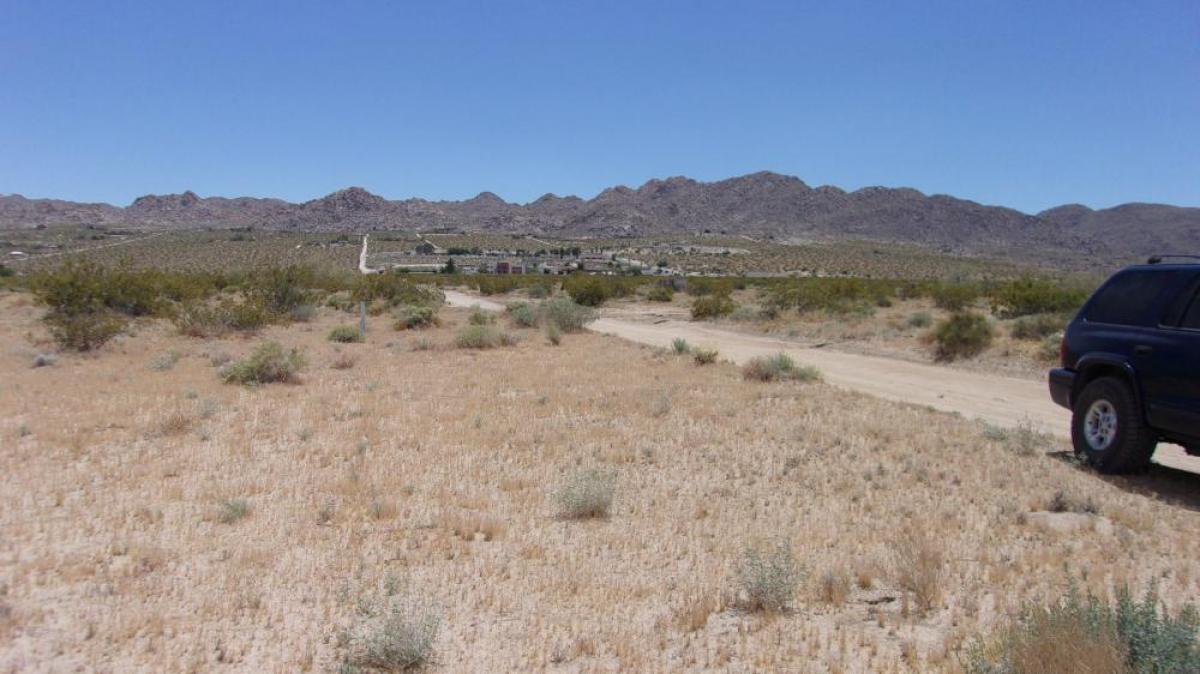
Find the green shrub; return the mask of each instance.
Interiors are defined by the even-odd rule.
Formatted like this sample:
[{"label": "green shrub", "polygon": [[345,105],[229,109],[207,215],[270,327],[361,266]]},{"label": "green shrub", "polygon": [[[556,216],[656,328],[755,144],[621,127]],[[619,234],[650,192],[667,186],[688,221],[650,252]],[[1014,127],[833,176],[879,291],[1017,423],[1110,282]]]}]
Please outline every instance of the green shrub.
[{"label": "green shrub", "polygon": [[691,309],[692,318],[698,320],[710,318],[717,318],[731,314],[737,306],[728,295],[708,295],[694,299]]},{"label": "green shrub", "polygon": [[572,333],[582,331],[584,326],[595,318],[595,311],[564,297],[559,297],[542,302],[537,309],[543,323],[554,325],[563,332]]},{"label": "green shrub", "polygon": [[750,611],[783,612],[787,610],[794,596],[799,577],[790,548],[783,542],[771,549],[747,548],[737,568],[737,576],[740,591],[737,599],[744,609]]},{"label": "green shrub", "polygon": [[44,319],[55,342],[64,348],[80,351],[90,351],[98,348],[123,331],[128,323],[127,319],[114,311],[102,308],[94,311],[67,314],[54,311],[49,312]]},{"label": "green shrub", "polygon": [[601,305],[606,301],[614,296],[613,287],[599,277],[580,274],[576,274],[567,278],[563,285],[564,289],[574,302],[580,305],[591,307],[596,307]]},{"label": "green shrub", "polygon": [[683,355],[691,352],[692,347],[684,338],[675,338],[672,342],[672,350],[677,355]]},{"label": "green shrub", "polygon": [[472,308],[468,317],[468,324],[475,326],[491,325],[495,320],[495,316],[490,312],[486,311],[476,304]]},{"label": "green shrub", "polygon": [[1049,605],[1028,607],[1018,619],[1002,627],[996,636],[976,641],[968,650],[966,670],[969,674],[1090,674],[1096,672],[1115,672],[1121,674],[1195,674],[1200,671],[1200,614],[1191,603],[1173,613],[1161,607],[1153,585],[1139,603],[1126,588],[1119,591],[1115,604],[1090,594],[1082,596],[1073,580],[1064,597]]},{"label": "green shrub", "polygon": [[294,348],[287,351],[277,342],[266,342],[258,346],[249,358],[228,365],[221,370],[221,376],[224,382],[251,385],[270,383],[288,383],[296,381],[298,373],[304,366],[305,362],[300,352]]},{"label": "green shrub", "polygon": [[980,289],[976,285],[961,283],[937,283],[930,288],[930,295],[937,307],[948,311],[957,312],[964,310],[975,302],[981,295]]},{"label": "green shrub", "polygon": [[397,312],[396,319],[393,325],[394,329],[399,330],[422,329],[438,325],[439,321],[436,308],[428,305],[405,305]]},{"label": "green shrub", "polygon": [[529,303],[523,302],[510,303],[506,307],[506,312],[509,316],[513,324],[519,327],[532,328],[537,326],[539,322],[539,317],[537,311]]},{"label": "green shrub", "polygon": [[315,272],[310,268],[295,266],[280,268],[270,268],[255,272],[246,281],[246,295],[257,300],[270,312],[285,316],[301,305],[311,304],[313,296],[312,288],[318,284]]},{"label": "green shrub", "polygon": [[821,379],[820,371],[810,366],[800,366],[787,354],[782,352],[771,356],[762,356],[751,359],[743,366],[743,376],[746,380],[767,382],[789,380],[805,382],[817,381]]},{"label": "green shrub", "polygon": [[1061,316],[1049,314],[1038,314],[1017,319],[1011,327],[1011,335],[1014,339],[1036,341],[1062,331],[1065,327],[1067,322]]},{"label": "green shrub", "polygon": [[649,301],[660,302],[672,302],[674,295],[674,288],[668,285],[662,284],[658,284],[651,287],[646,296]]},{"label": "green shrub", "polygon": [[289,313],[289,319],[295,322],[306,323],[311,321],[317,315],[317,307],[313,304],[300,304],[293,308]]},{"label": "green shrub", "polygon": [[363,336],[357,327],[349,325],[340,325],[333,328],[328,335],[328,340],[340,343],[354,343],[364,341]]},{"label": "green shrub", "polygon": [[218,517],[219,521],[224,524],[232,524],[244,518],[250,514],[251,507],[248,501],[241,499],[233,499],[222,502]]},{"label": "green shrub", "polygon": [[906,322],[909,328],[926,328],[932,325],[933,320],[931,315],[927,312],[918,312],[909,316]]},{"label": "green shrub", "polygon": [[562,335],[561,329],[555,323],[548,323],[545,327],[545,334],[548,341],[551,345],[557,346],[561,343]]},{"label": "green shrub", "polygon": [[560,517],[571,519],[605,518],[609,516],[614,497],[616,485],[616,477],[614,472],[593,469],[575,473],[559,488],[555,495],[559,508]]},{"label": "green shrub", "polygon": [[379,301],[384,307],[394,307],[402,305],[415,305],[438,306],[444,302],[444,295],[439,288],[428,285],[421,285],[398,273],[363,274],[357,278],[350,296],[353,303]]},{"label": "green shrub", "polygon": [[1027,277],[1003,283],[993,288],[990,294],[993,311],[1002,318],[1015,318],[1034,314],[1075,312],[1087,298],[1087,292],[1081,289],[1064,287],[1049,280]]},{"label": "green shrub", "polygon": [[352,298],[350,293],[345,291],[339,291],[326,296],[325,305],[343,311],[349,312],[353,310],[356,304]]},{"label": "green shrub", "polygon": [[516,338],[506,333],[500,331],[490,325],[480,325],[472,324],[461,329],[456,336],[456,344],[459,348],[482,349],[494,348],[500,346],[509,346],[516,343]]},{"label": "green shrub", "polygon": [[0,264],[0,278],[7,278],[11,277],[15,275],[15,271],[12,269],[1,263]]},{"label": "green shrub", "polygon": [[949,361],[977,356],[990,346],[993,340],[993,329],[986,317],[971,313],[956,313],[940,323],[934,330],[933,337],[936,347],[936,359],[940,361]]},{"label": "green shrub", "polygon": [[716,349],[708,349],[698,348],[693,350],[693,358],[695,363],[702,366],[714,363],[717,360],[719,353]]}]

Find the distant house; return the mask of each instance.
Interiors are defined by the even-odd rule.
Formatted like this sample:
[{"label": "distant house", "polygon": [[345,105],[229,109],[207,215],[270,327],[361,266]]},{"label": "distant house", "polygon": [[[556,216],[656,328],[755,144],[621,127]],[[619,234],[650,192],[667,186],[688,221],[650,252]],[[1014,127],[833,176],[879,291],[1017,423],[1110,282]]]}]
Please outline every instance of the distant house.
[{"label": "distant house", "polygon": [[507,274],[511,273],[511,264],[506,261],[498,261],[495,266],[495,274]]}]

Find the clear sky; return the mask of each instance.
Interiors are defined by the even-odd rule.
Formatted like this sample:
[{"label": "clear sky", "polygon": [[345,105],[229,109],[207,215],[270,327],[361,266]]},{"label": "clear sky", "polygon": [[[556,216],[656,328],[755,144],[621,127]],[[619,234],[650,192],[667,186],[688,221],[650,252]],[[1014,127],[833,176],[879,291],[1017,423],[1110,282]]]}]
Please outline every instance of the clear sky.
[{"label": "clear sky", "polygon": [[487,190],[522,203],[548,192],[591,197],[606,186],[676,175],[712,180],[765,169],[796,175],[810,184],[906,186],[1034,211],[1069,201],[1101,207],[1132,200],[1200,205],[1200,1],[933,0],[854,2],[519,2],[199,1],[93,2],[0,0],[0,192],[125,204],[141,194],[193,190],[204,196],[274,196],[300,202],[354,184],[391,198],[459,199]]}]

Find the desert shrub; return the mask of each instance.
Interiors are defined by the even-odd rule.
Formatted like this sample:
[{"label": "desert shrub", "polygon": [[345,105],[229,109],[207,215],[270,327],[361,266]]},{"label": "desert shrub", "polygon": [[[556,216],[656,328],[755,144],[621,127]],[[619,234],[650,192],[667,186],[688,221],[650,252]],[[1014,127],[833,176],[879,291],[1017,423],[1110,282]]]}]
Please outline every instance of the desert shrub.
[{"label": "desert shrub", "polygon": [[1015,339],[1033,341],[1041,340],[1064,329],[1066,322],[1061,316],[1050,314],[1038,314],[1020,318],[1015,321],[1011,328],[1011,336]]},{"label": "desert shrub", "polygon": [[613,286],[599,277],[580,274],[576,274],[567,278],[563,285],[564,289],[574,302],[580,305],[596,308],[615,295]]},{"label": "desert shrub", "polygon": [[552,345],[557,346],[561,343],[562,337],[562,331],[555,323],[548,323],[545,327],[544,331],[548,342]]},{"label": "desert shrub", "polygon": [[1002,318],[1014,318],[1036,314],[1074,312],[1082,305],[1088,293],[1082,289],[1066,287],[1048,280],[1027,277],[1002,283],[991,289],[990,295],[993,311]]},{"label": "desert shrub", "polygon": [[187,301],[177,309],[171,319],[178,331],[182,334],[195,337],[206,337],[219,336],[231,331],[253,332],[263,327],[271,322],[272,317],[260,299],[225,297],[215,304],[202,300]]},{"label": "desert shrub", "polygon": [[422,329],[438,325],[439,321],[436,308],[428,305],[404,305],[397,313],[393,327],[397,330]]},{"label": "desert shrub", "polygon": [[257,347],[249,358],[225,366],[221,372],[222,379],[227,383],[250,385],[270,383],[287,383],[296,381],[299,372],[304,366],[304,358],[296,348],[286,351],[278,342],[265,342]]},{"label": "desert shrub", "polygon": [[2,263],[0,263],[0,278],[9,278],[15,275],[15,271]]},{"label": "desert shrub", "polygon": [[616,476],[613,472],[594,469],[574,473],[563,483],[555,494],[560,518],[573,519],[607,518],[610,513],[616,489]]},{"label": "desert shrub", "polygon": [[413,341],[411,349],[414,351],[426,351],[433,350],[435,347],[432,341],[424,337],[419,337]]},{"label": "desert shrub", "polygon": [[751,359],[743,366],[743,376],[746,380],[766,382],[788,380],[807,382],[820,380],[821,376],[817,369],[809,366],[800,366],[787,354],[783,352],[769,356],[762,356]]},{"label": "desert shrub", "polygon": [[738,600],[743,609],[750,611],[782,612],[788,609],[793,598],[799,577],[790,548],[787,544],[781,543],[770,549],[747,548],[737,568],[737,577],[739,588]]},{"label": "desert shrub", "polygon": [[690,353],[692,349],[691,345],[683,338],[675,338],[672,342],[672,349],[675,354],[680,355]]},{"label": "desert shrub", "polygon": [[931,315],[927,312],[916,312],[908,317],[906,323],[909,328],[926,328],[932,325],[933,320]]},{"label": "desert shrub", "polygon": [[1091,496],[1079,498],[1059,488],[1050,498],[1045,507],[1045,511],[1058,513],[1069,512],[1087,514],[1099,514],[1100,510],[1099,506]]},{"label": "desert shrub", "polygon": [[159,354],[150,361],[150,368],[157,371],[166,371],[172,369],[181,357],[180,352],[173,350],[169,350]]},{"label": "desert shrub", "polygon": [[471,277],[469,282],[470,286],[476,289],[482,295],[486,296],[506,293],[519,288],[522,284],[518,276],[502,275],[476,275]]},{"label": "desert shrub", "polygon": [[564,333],[572,333],[581,331],[588,322],[594,320],[596,312],[590,308],[579,304],[567,298],[559,297],[542,302],[537,309],[542,321],[547,324],[553,324]]},{"label": "desert shrub", "polygon": [[57,363],[57,355],[50,353],[37,354],[33,361],[33,367],[36,368],[52,366]]},{"label": "desert shrub", "polygon": [[354,343],[363,341],[363,336],[357,327],[350,325],[340,325],[334,327],[330,332],[327,337],[329,341],[341,343]]},{"label": "desert shrub", "polygon": [[363,302],[378,302],[385,307],[394,307],[402,305],[440,306],[444,301],[444,294],[436,286],[419,284],[401,274],[395,273],[359,275],[351,292],[350,298],[354,303]]},{"label": "desert shrub", "polygon": [[1119,590],[1115,604],[1090,594],[1082,596],[1073,580],[1064,597],[1046,606],[1028,606],[1019,618],[1001,627],[995,636],[978,640],[967,650],[966,667],[967,674],[1040,674],[1047,671],[1062,674],[1195,674],[1200,671],[1200,614],[1191,603],[1173,613],[1161,607],[1153,585],[1140,601],[1134,599],[1128,589]]},{"label": "desert shrub", "polygon": [[668,285],[658,284],[650,288],[646,296],[649,301],[660,302],[672,302],[674,295],[674,288]]},{"label": "desert shrub", "polygon": [[247,296],[260,302],[269,312],[281,316],[287,316],[300,305],[312,304],[313,292],[312,288],[318,284],[315,273],[311,268],[296,266],[270,268],[257,271],[250,275],[245,282],[244,289]]},{"label": "desert shrub", "polygon": [[876,304],[896,293],[896,283],[860,278],[801,278],[784,280],[765,286],[767,307],[776,312],[792,308],[802,313],[820,310],[836,314],[847,313],[865,305]]},{"label": "desert shrub", "polygon": [[353,310],[355,304],[350,292],[344,291],[339,291],[328,295],[325,300],[326,306],[342,311],[348,312]]},{"label": "desert shrub", "polygon": [[918,610],[922,614],[933,608],[941,599],[942,587],[945,571],[945,561],[942,551],[941,543],[925,530],[912,525],[897,533],[892,542],[892,565],[897,585],[911,594]]},{"label": "desert shrub", "polygon": [[837,606],[844,604],[851,591],[852,582],[850,576],[844,568],[832,568],[823,573],[817,582],[817,595],[822,602]]},{"label": "desert shrub", "polygon": [[693,350],[693,359],[697,365],[705,365],[715,363],[719,354],[716,349],[708,349],[698,348]]},{"label": "desert shrub", "polygon": [[289,316],[290,320],[297,322],[306,323],[311,321],[316,316],[317,308],[315,304],[300,304],[291,309]]},{"label": "desert shrub", "polygon": [[439,613],[431,606],[417,602],[393,600],[381,615],[373,615],[363,624],[357,627],[351,639],[352,661],[356,665],[389,672],[409,671],[419,669],[430,662],[440,622]]},{"label": "desert shrub", "polygon": [[972,313],[955,313],[937,325],[933,334],[933,339],[936,345],[936,359],[942,361],[951,361],[961,358],[968,358],[981,354],[993,341],[993,328],[985,316]]},{"label": "desert shrub", "polygon": [[482,326],[492,324],[495,320],[495,316],[491,313],[482,309],[479,305],[472,306],[472,308],[468,317],[468,324],[475,326]]},{"label": "desert shrub", "polygon": [[231,524],[245,518],[250,512],[251,508],[249,502],[243,499],[232,499],[223,502],[220,507],[218,518],[221,523],[227,524]]},{"label": "desert shrub", "polygon": [[79,351],[89,351],[98,348],[123,331],[128,321],[115,311],[102,308],[94,311],[66,314],[51,311],[44,319],[48,326],[52,337],[61,347]]},{"label": "desert shrub", "polygon": [[689,277],[686,282],[686,293],[696,298],[712,295],[729,295],[734,288],[736,282],[732,279],[726,278],[698,277]]},{"label": "desert shrub", "polygon": [[472,324],[461,329],[456,336],[456,344],[458,348],[481,349],[487,349],[502,346],[510,346],[516,343],[516,338],[489,325],[480,325]]},{"label": "desert shrub", "polygon": [[1056,362],[1061,358],[1062,333],[1046,336],[1038,345],[1035,356],[1038,360],[1049,363]]},{"label": "desert shrub", "polygon": [[527,328],[537,327],[539,320],[538,312],[529,303],[523,302],[509,303],[506,307],[506,312],[514,325]]},{"label": "desert shrub", "polygon": [[526,295],[532,299],[544,299],[549,297],[553,292],[553,282],[545,282],[531,285],[526,290]]},{"label": "desert shrub", "polygon": [[697,320],[722,317],[731,314],[737,306],[728,295],[706,295],[695,299],[692,304],[691,311],[692,318]]},{"label": "desert shrub", "polygon": [[929,291],[930,296],[938,308],[953,312],[961,311],[972,305],[982,295],[978,286],[972,284],[947,282],[933,284]]}]

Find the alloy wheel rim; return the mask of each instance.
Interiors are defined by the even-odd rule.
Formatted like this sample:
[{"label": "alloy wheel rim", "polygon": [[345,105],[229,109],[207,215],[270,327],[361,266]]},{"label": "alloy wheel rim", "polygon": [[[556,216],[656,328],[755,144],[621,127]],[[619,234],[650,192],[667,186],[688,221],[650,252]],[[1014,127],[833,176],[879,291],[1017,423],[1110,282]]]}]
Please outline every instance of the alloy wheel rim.
[{"label": "alloy wheel rim", "polygon": [[1118,421],[1115,407],[1108,400],[1097,400],[1089,407],[1084,420],[1084,433],[1087,443],[1093,450],[1100,451],[1107,450],[1114,442],[1118,428]]}]

